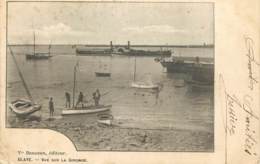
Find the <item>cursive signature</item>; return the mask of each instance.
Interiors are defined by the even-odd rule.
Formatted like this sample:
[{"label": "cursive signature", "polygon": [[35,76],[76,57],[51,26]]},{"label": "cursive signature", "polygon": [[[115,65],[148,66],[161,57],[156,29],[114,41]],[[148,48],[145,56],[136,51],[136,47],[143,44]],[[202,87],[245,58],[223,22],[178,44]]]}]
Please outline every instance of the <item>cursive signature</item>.
[{"label": "cursive signature", "polygon": [[[225,125],[225,129],[226,135],[230,136],[237,135],[237,133],[238,125],[242,124],[243,126],[244,132],[243,134],[245,139],[244,140],[243,149],[248,155],[252,155],[257,156],[257,155],[256,151],[258,142],[257,143],[256,127],[253,125],[256,125],[259,120],[259,118],[254,112],[252,104],[254,100],[254,98],[247,94],[243,95],[241,99],[237,98],[239,97],[234,94],[231,94],[228,90],[225,85],[225,82],[223,77],[222,74],[219,74],[219,80],[221,88],[220,89],[223,95],[225,106],[226,118]],[[240,115],[244,117],[242,119],[238,119],[239,113],[242,113],[241,112],[245,113]]]},{"label": "cursive signature", "polygon": [[253,39],[249,37],[245,37],[245,43],[246,51],[247,51],[246,55],[248,59],[248,71],[249,85],[248,87],[252,90],[254,89],[254,85],[259,82],[255,76],[253,72],[253,67],[254,65],[259,66],[260,66],[260,64],[255,60],[254,53],[254,43]]}]

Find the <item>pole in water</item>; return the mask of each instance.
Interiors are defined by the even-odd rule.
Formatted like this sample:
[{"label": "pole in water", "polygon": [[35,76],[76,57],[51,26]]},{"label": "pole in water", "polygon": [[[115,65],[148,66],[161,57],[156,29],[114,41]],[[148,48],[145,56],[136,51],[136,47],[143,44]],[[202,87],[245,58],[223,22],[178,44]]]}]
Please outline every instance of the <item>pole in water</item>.
[{"label": "pole in water", "polygon": [[75,105],[75,94],[76,80],[76,64],[74,67],[74,79],[73,92],[73,109]]}]

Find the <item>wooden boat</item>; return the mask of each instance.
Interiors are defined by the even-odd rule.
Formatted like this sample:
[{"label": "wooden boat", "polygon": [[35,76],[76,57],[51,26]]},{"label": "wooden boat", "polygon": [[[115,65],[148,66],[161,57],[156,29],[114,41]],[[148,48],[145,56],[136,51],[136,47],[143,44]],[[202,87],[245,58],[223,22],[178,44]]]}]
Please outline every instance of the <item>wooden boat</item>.
[{"label": "wooden boat", "polygon": [[9,104],[9,108],[18,116],[20,117],[24,117],[29,115],[35,112],[40,110],[41,109],[41,105],[35,104],[34,104],[29,100],[22,99],[18,99],[18,100],[13,101]]},{"label": "wooden boat", "polygon": [[111,67],[112,63],[111,65],[112,60],[110,56],[110,64],[106,63],[108,62],[104,63],[104,60],[102,63],[100,58],[99,60],[99,66],[98,71],[95,72],[96,77],[110,77],[111,75]]},{"label": "wooden boat", "polygon": [[37,60],[48,59],[52,57],[52,56],[49,55],[49,53],[37,53],[33,54],[26,54],[26,59],[28,60],[32,60],[36,59]]},{"label": "wooden boat", "polygon": [[146,89],[156,89],[160,87],[156,84],[150,84],[142,82],[132,82],[131,85],[131,87],[135,88]]},{"label": "wooden boat", "polygon": [[[79,107],[75,106],[75,98],[76,80],[77,70],[79,66],[79,65],[78,61],[74,67],[74,74],[73,91],[73,96],[72,100],[73,100],[72,108],[62,110],[62,115],[65,116],[80,115],[84,114],[88,114],[99,113],[109,111],[112,107],[112,105],[97,105],[99,106],[94,105]],[[109,93],[109,92],[106,93],[102,95],[105,95]]]},{"label": "wooden boat", "polygon": [[83,114],[87,114],[98,113],[108,111],[112,108],[112,105],[102,105],[96,106],[92,105],[94,106],[79,107],[75,107],[70,109],[62,110],[62,115],[72,115]]},{"label": "wooden boat", "polygon": [[105,125],[110,125],[108,126],[112,125],[113,116],[110,114],[100,114],[99,113],[97,122],[100,124]]},{"label": "wooden boat", "polygon": [[10,47],[9,46],[10,51],[17,69],[23,85],[28,96],[29,100],[22,99],[18,99],[14,101],[13,101],[9,104],[9,108],[18,116],[21,117],[25,117],[41,109],[41,105],[38,104],[34,102],[30,92],[24,79],[22,73],[20,69],[13,53]]},{"label": "wooden boat", "polygon": [[99,77],[110,77],[111,75],[111,73],[107,72],[95,72],[96,76]]},{"label": "wooden boat", "polygon": [[135,88],[146,89],[155,89],[159,88],[159,85],[152,83],[150,79],[150,82],[148,82],[136,81],[136,57],[135,57],[134,72],[133,82],[131,83],[131,87]]},{"label": "wooden boat", "polygon": [[34,34],[34,46],[33,53],[29,54],[26,54],[26,60],[44,60],[48,59],[52,57],[50,54],[50,51],[51,46],[50,44],[48,49],[50,50],[48,52],[36,52],[35,47],[35,32]]}]

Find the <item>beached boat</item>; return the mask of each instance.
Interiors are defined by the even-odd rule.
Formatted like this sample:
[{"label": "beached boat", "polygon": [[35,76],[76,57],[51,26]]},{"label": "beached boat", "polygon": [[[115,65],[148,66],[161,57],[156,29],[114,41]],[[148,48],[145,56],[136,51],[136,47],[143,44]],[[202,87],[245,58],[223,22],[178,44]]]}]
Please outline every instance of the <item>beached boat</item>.
[{"label": "beached boat", "polygon": [[25,117],[35,112],[40,110],[42,106],[36,103],[35,103],[32,97],[30,92],[24,79],[22,73],[20,69],[13,53],[10,47],[9,47],[11,54],[11,55],[13,58],[15,64],[18,71],[19,77],[20,75],[21,80],[26,92],[29,99],[29,100],[22,99],[18,99],[14,101],[13,101],[8,105],[12,112],[13,111],[17,116],[21,117]]},{"label": "beached boat", "polygon": [[93,106],[79,107],[75,107],[70,109],[62,110],[62,115],[70,115],[85,114],[99,113],[103,112],[108,111],[112,108],[112,105],[101,105],[97,106],[91,105]]},{"label": "beached boat", "polygon": [[40,110],[41,109],[41,105],[37,104],[33,104],[30,100],[20,99],[13,101],[8,105],[12,112],[13,111],[17,116],[22,117],[24,117],[29,115],[35,112]]}]

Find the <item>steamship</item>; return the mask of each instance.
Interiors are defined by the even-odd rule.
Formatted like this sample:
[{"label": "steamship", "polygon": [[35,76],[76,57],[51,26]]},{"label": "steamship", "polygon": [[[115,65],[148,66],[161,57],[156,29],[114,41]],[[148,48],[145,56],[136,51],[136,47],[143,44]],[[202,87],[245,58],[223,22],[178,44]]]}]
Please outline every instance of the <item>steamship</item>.
[{"label": "steamship", "polygon": [[170,57],[171,55],[171,51],[169,50],[154,51],[148,50],[140,50],[134,49],[130,47],[130,42],[129,40],[127,46],[114,46],[111,40],[110,42],[110,48],[104,49],[92,49],[84,47],[85,48],[76,48],[76,53],[77,55],[86,56],[110,56],[114,54],[114,55],[131,56],[141,56],[160,57]]}]

